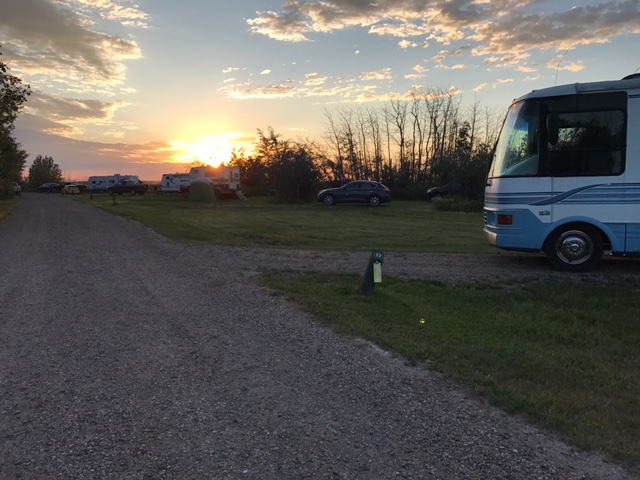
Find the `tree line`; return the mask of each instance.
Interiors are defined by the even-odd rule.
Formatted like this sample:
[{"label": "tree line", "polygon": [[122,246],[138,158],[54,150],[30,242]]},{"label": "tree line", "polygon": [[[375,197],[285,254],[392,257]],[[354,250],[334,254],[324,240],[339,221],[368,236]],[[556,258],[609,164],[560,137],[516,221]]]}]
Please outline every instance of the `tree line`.
[{"label": "tree line", "polygon": [[10,74],[9,68],[4,62],[0,61],[0,198],[5,198],[13,195],[12,182],[17,182],[21,180],[22,174],[28,155],[21,147],[12,134],[14,127],[14,123],[25,102],[30,94],[30,87],[22,83],[21,79]]},{"label": "tree line", "polygon": [[[16,140],[13,135],[14,123],[31,93],[30,85],[23,84],[21,79],[11,74],[7,64],[0,60],[0,198],[7,198],[13,196],[12,182],[21,182],[28,154]],[[34,189],[43,183],[50,182],[62,182],[62,171],[50,156],[37,155],[29,170],[29,185]]]},{"label": "tree line", "polygon": [[275,191],[281,199],[291,201],[310,199],[320,185],[334,186],[354,179],[367,179],[381,181],[393,190],[395,197],[424,198],[425,188],[455,181],[461,185],[463,195],[470,200],[482,199],[486,173],[501,121],[494,111],[481,107],[477,101],[469,108],[461,108],[461,97],[452,92],[433,88],[425,91],[415,92],[408,98],[391,99],[381,107],[356,106],[325,110],[325,132],[321,141],[285,139],[270,127],[265,131],[259,130],[253,154],[247,156],[244,151],[234,152],[231,164],[241,166],[243,188],[256,192]]},{"label": "tree line", "polygon": [[[477,99],[471,107],[463,108],[461,96],[452,91],[434,88],[416,91],[407,97],[389,99],[385,104],[373,106],[361,104],[324,110],[325,131],[320,140],[287,139],[270,127],[260,130],[252,153],[248,156],[244,150],[234,151],[229,163],[241,167],[241,182],[247,194],[277,193],[279,199],[285,201],[311,200],[321,186],[335,186],[357,178],[381,181],[391,188],[395,198],[424,198],[426,188],[455,181],[460,185],[462,194],[470,200],[482,199],[486,172],[501,120],[494,111],[481,107]],[[28,155],[12,135],[14,122],[31,92],[30,87],[11,74],[7,65],[0,61],[0,196],[13,194],[11,181],[21,181]],[[38,155],[29,169],[28,182],[33,190],[44,182],[62,182],[62,171],[51,157]]]}]

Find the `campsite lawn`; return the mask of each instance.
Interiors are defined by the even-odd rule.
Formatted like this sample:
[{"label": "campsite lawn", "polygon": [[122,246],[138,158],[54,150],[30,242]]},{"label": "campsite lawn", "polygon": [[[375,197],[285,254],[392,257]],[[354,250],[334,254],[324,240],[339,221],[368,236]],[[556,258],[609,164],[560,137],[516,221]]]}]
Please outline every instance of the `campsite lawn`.
[{"label": "campsite lawn", "polygon": [[273,271],[263,274],[262,283],[286,297],[338,332],[364,338],[412,363],[425,364],[464,385],[507,411],[525,416],[531,421],[582,448],[602,452],[610,458],[635,469],[640,469],[640,302],[640,279],[632,278],[603,280],[597,277],[585,277],[578,281],[573,277],[457,285],[415,280],[407,281],[386,277],[369,297],[357,293],[361,279],[354,275],[284,272]]},{"label": "campsite lawn", "polygon": [[266,197],[254,197],[244,201],[227,200],[209,204],[189,202],[177,194],[149,194],[142,196],[118,196],[116,206],[107,194],[95,195],[93,200],[83,194],[82,199],[108,211],[133,218],[151,227],[160,233],[174,240],[222,245],[366,251],[373,250],[466,253],[500,253],[488,245],[482,232],[483,218],[481,213],[447,212],[436,210],[430,202],[395,201],[376,208],[365,205],[337,205],[329,207],[317,202],[300,204],[278,204]]}]

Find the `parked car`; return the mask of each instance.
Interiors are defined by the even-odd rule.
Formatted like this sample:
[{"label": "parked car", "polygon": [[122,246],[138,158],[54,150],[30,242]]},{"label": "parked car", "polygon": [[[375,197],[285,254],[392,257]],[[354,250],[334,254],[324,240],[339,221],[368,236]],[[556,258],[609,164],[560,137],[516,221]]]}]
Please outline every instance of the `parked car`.
[{"label": "parked car", "polygon": [[107,188],[107,192],[111,195],[116,194],[121,195],[124,193],[128,193],[132,195],[144,195],[150,187],[148,185],[140,181],[128,180],[122,180],[112,185]]},{"label": "parked car", "polygon": [[457,182],[451,182],[446,185],[428,188],[426,192],[427,196],[427,200],[431,201],[435,199],[440,199],[447,195],[461,191],[461,185]]},{"label": "parked car", "polygon": [[63,187],[63,185],[62,184],[54,183],[44,183],[37,188],[38,192],[49,192],[47,193],[53,192],[57,193],[61,191]]},{"label": "parked car", "polygon": [[62,190],[62,194],[65,195],[75,195],[80,194],[80,188],[75,184],[65,184],[65,185]]},{"label": "parked car", "polygon": [[364,180],[357,180],[348,183],[340,187],[321,190],[317,196],[317,200],[327,205],[333,205],[337,203],[367,203],[372,206],[378,206],[383,203],[390,202],[391,198],[390,191],[386,186],[379,182]]},{"label": "parked car", "polygon": [[79,192],[80,193],[84,192],[87,188],[86,184],[82,183],[74,182],[65,182],[62,190],[64,190],[67,186],[72,185],[76,186]]},{"label": "parked car", "polygon": [[15,195],[20,195],[21,193],[21,186],[16,182],[12,182],[13,191]]}]

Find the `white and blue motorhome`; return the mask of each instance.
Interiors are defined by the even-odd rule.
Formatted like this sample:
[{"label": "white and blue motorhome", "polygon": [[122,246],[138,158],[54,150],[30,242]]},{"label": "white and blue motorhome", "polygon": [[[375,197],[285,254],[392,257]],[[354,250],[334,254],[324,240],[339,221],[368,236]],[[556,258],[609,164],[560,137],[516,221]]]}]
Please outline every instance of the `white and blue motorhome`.
[{"label": "white and blue motorhome", "polygon": [[605,251],[617,256],[640,256],[640,73],[619,80],[556,86],[534,91],[515,100],[508,110],[494,154],[485,189],[485,232],[490,243],[498,248],[517,251],[544,252],[553,266],[566,271],[585,271],[597,265]]}]

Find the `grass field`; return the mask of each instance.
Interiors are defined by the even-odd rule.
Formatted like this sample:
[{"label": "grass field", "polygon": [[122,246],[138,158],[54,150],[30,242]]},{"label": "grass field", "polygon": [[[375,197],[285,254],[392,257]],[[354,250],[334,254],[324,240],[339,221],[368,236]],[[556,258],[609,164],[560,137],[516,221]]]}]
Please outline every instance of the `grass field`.
[{"label": "grass field", "polygon": [[[636,277],[618,278],[597,275],[519,282],[493,282],[456,286],[424,281],[407,281],[386,277],[373,296],[358,295],[359,276],[267,271],[262,277],[263,284],[287,297],[339,332],[368,339],[413,363],[428,364],[510,412],[517,413],[582,448],[600,452],[640,473],[640,281]],[[372,237],[380,250],[461,253],[499,253],[487,245],[482,232],[482,214],[438,211],[425,202],[395,202],[376,209],[366,206],[280,205],[263,198],[243,202],[227,201],[206,205],[190,203],[177,196],[119,197],[115,206],[110,197],[97,195],[92,201],[86,196],[80,198],[108,211],[136,219],[167,236],[180,241],[226,245],[351,250],[370,250]]]},{"label": "grass field", "polygon": [[264,285],[282,294],[339,332],[364,338],[413,362],[424,363],[454,379],[508,411],[526,416],[531,421],[584,449],[600,451],[615,460],[638,470],[640,465],[640,280],[622,279],[604,284],[597,280],[560,279],[512,284],[499,282],[457,286],[415,280],[406,281],[385,277],[384,282],[376,287],[374,296],[358,295],[359,276],[280,272],[269,272],[263,276]]},{"label": "grass field", "polygon": [[483,220],[482,213],[447,212],[434,209],[432,204],[425,202],[398,201],[375,208],[364,205],[339,205],[328,207],[320,203],[292,204],[277,204],[267,197],[251,198],[245,201],[228,200],[207,204],[189,202],[177,194],[149,194],[142,196],[119,196],[116,206],[108,195],[94,195],[93,201],[86,195],[80,196],[81,200],[117,214],[134,218],[170,238],[181,241],[241,246],[299,248],[337,250],[370,250],[373,240],[378,249],[389,251],[447,252],[460,253],[500,253],[486,243],[482,230]]}]

